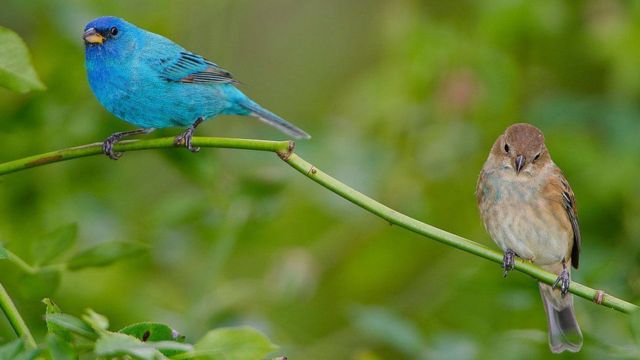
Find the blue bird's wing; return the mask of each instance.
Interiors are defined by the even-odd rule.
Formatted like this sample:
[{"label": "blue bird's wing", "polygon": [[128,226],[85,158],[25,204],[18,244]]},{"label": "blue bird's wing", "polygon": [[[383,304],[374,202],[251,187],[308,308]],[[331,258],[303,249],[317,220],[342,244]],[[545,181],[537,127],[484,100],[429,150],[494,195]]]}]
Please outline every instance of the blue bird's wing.
[{"label": "blue bird's wing", "polygon": [[211,83],[219,84],[238,83],[230,73],[216,64],[198,55],[182,50],[176,60],[175,58],[161,60],[162,69],[159,75],[165,80],[184,83],[202,84]]}]

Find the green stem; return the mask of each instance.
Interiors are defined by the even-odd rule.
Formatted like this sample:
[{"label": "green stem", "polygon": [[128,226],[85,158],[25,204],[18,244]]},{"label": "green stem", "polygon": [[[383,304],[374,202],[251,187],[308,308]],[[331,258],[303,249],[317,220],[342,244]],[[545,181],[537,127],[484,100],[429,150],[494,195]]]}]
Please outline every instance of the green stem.
[{"label": "green stem", "polygon": [[[52,163],[83,157],[102,154],[102,143],[95,143],[77,147],[64,149],[41,154],[20,159],[0,164],[0,175],[6,174]],[[222,148],[243,149],[274,152],[286,150],[289,145],[289,141],[268,141],[248,139],[219,138],[211,137],[193,137],[192,144],[197,147],[205,147]],[[175,147],[173,138],[158,138],[158,139],[135,141],[123,141],[115,145],[114,150],[120,152],[145,150],[149,149],[168,148]]]},{"label": "green stem", "polygon": [[0,282],[0,307],[4,313],[15,332],[18,336],[24,339],[27,346],[33,348],[37,347],[36,343],[31,333],[26,324],[20,315],[12,300],[2,284]]},{"label": "green stem", "polygon": [[[276,152],[283,160],[304,175],[340,196],[391,223],[416,233],[448,245],[498,263],[502,263],[502,254],[485,246],[472,241],[424,223],[398,212],[378,202],[355,190],[323,172],[293,153],[294,142],[280,141],[266,141],[242,139],[213,138],[195,137],[193,141],[194,146],[244,149]],[[93,155],[101,154],[101,144],[93,144],[84,146],[51,152],[0,164],[0,175],[22,170],[55,162]],[[625,313],[630,313],[639,309],[638,306],[595,289],[590,288],[576,282],[571,282],[569,291],[578,296]],[[115,151],[129,151],[160,148],[173,148],[173,138],[162,138],[151,140],[124,142],[115,146]],[[532,264],[517,260],[515,269],[524,273],[544,283],[553,284],[557,275],[548,272]]]},{"label": "green stem", "polygon": [[38,273],[39,269],[32,266],[27,263],[19,257],[12,252],[10,251],[5,249],[5,251],[7,255],[7,260],[8,260],[12,262],[18,267],[25,272],[32,275]]},{"label": "green stem", "polygon": [[[301,173],[328,189],[353,203],[393,224],[445,244],[473,254],[500,264],[503,262],[503,255],[483,245],[424,223],[396,211],[376,201],[353,189],[321,171],[292,152],[291,154],[281,156],[284,160]],[[629,313],[639,310],[638,306],[600,291],[588,287],[572,280],[569,291],[578,296],[595,302],[597,298],[601,298],[600,304],[614,309],[624,313]],[[546,284],[553,284],[558,276],[517,258],[515,268],[520,271]]]}]

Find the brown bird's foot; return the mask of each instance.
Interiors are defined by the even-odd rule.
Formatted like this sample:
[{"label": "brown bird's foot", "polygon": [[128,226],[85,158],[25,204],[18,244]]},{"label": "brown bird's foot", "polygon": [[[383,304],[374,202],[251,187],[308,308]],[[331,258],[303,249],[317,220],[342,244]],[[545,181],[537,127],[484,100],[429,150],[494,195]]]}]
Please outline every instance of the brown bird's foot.
[{"label": "brown bird's foot", "polygon": [[556,280],[553,285],[553,289],[559,288],[561,292],[561,295],[564,296],[568,293],[571,280],[570,281],[570,276],[569,272],[566,267],[565,261],[563,259],[563,269]]},{"label": "brown bird's foot", "polygon": [[139,129],[130,131],[118,132],[113,134],[106,139],[103,143],[102,150],[103,148],[103,153],[113,160],[118,160],[123,154],[119,152],[114,152],[113,146],[125,137],[135,135],[143,134],[147,134],[153,131],[153,127],[148,129]]},{"label": "brown bird's foot", "polygon": [[503,276],[503,278],[507,276],[509,271],[513,270],[515,265],[515,258],[517,255],[513,250],[509,249],[507,249],[504,254],[502,268],[504,269]]},{"label": "brown bird's foot", "polygon": [[178,136],[174,140],[174,145],[179,146],[183,145],[190,151],[195,153],[200,151],[200,148],[192,146],[192,140],[193,134],[198,125],[204,121],[204,118],[201,117],[196,120],[192,126],[187,129],[184,133]]}]

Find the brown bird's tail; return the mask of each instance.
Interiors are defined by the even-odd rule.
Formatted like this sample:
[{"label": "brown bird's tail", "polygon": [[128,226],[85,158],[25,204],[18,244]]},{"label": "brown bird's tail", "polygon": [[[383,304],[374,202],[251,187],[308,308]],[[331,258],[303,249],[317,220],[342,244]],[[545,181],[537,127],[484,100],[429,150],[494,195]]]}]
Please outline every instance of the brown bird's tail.
[{"label": "brown bird's tail", "polygon": [[555,290],[550,286],[539,282],[539,287],[548,321],[548,333],[550,349],[554,353],[560,353],[566,350],[572,352],[577,352],[581,349],[583,341],[583,337],[579,326],[575,317],[572,295],[567,293],[563,298],[559,290]]}]

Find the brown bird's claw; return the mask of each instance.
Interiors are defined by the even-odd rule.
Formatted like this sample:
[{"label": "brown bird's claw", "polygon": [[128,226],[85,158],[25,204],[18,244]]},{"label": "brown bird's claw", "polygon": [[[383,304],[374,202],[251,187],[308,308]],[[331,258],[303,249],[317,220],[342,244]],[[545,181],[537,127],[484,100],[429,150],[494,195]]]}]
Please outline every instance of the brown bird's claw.
[{"label": "brown bird's claw", "polygon": [[513,270],[515,265],[515,260],[516,254],[513,250],[509,249],[507,249],[504,254],[502,268],[504,269],[503,276],[503,278],[507,276],[509,271]]},{"label": "brown bird's claw", "polygon": [[567,269],[565,268],[564,268],[556,280],[553,285],[553,289],[559,288],[562,296],[566,295],[568,293],[571,280],[570,279],[570,275]]}]

